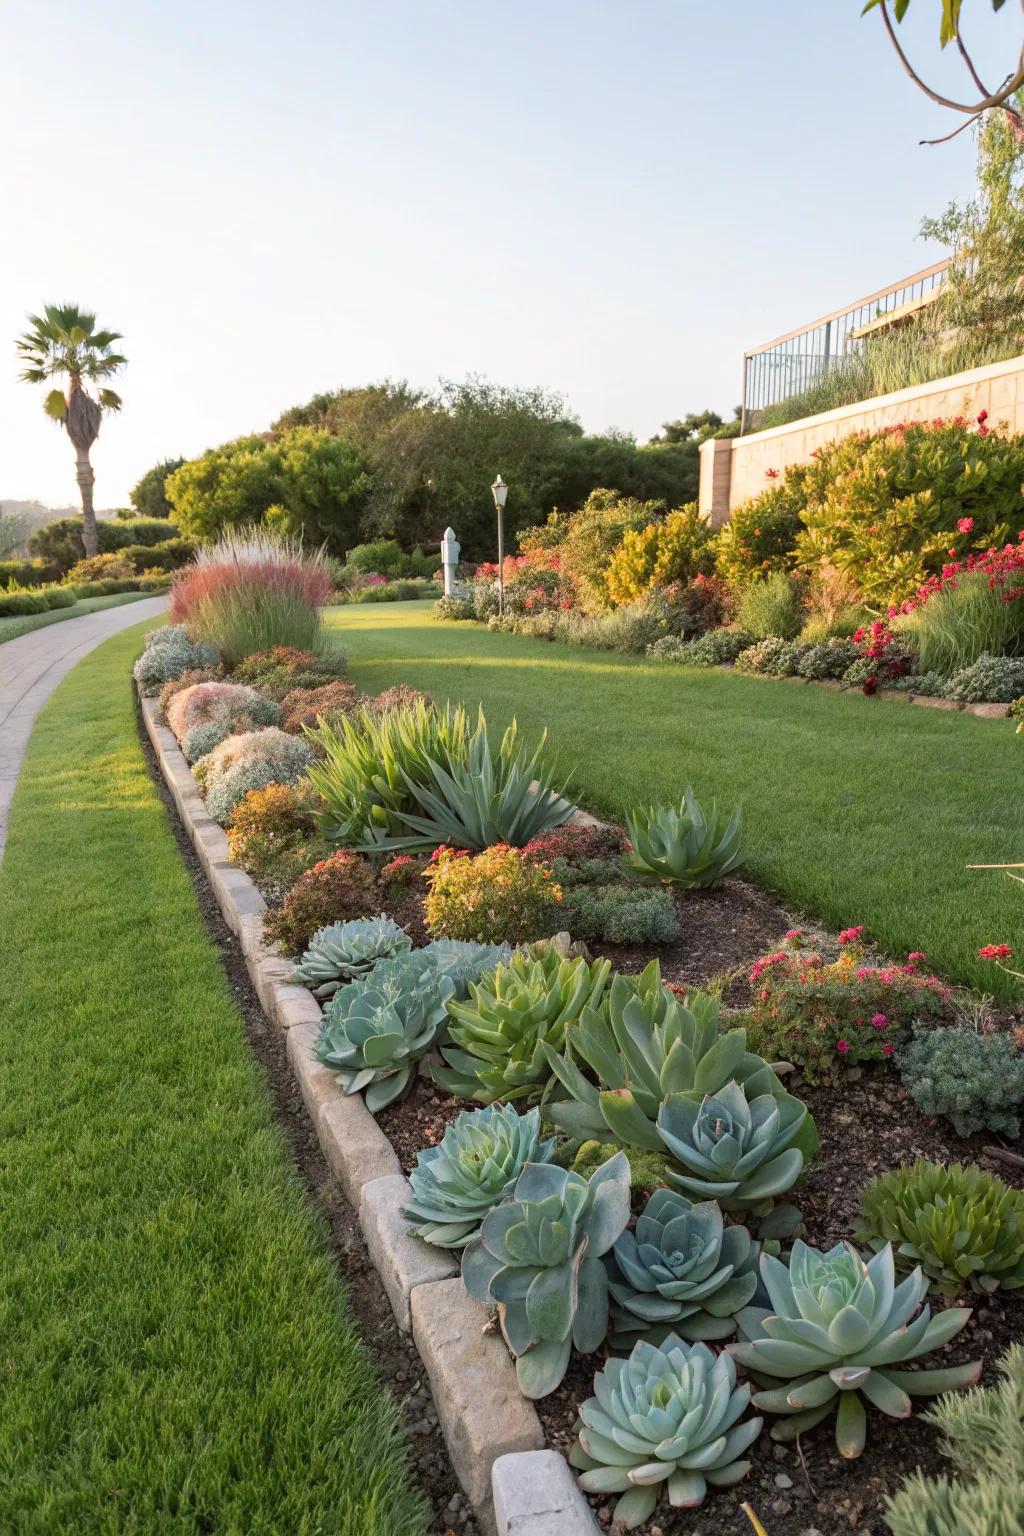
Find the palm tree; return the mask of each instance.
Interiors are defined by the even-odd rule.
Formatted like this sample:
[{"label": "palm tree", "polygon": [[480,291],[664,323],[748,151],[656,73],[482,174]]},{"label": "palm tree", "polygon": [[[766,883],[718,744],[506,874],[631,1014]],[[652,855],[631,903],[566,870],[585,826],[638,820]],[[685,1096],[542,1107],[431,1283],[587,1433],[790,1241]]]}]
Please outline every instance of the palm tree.
[{"label": "palm tree", "polygon": [[60,388],[49,391],[44,402],[44,411],[66,429],[76,454],[76,476],[81,496],[83,519],[83,542],[86,556],[96,555],[98,547],[93,499],[94,476],[89,453],[98,435],[103,411],[120,411],[122,400],[111,388],[100,388],[95,399],[84,388],[84,382],[108,378],[125,365],[128,359],[113,350],[114,343],[121,339],[120,333],[97,330],[95,315],[70,305],[45,305],[42,316],[29,315],[30,329],[16,341],[16,347],[25,366],[20,379],[33,383],[45,383],[53,378],[67,379],[66,393]]}]

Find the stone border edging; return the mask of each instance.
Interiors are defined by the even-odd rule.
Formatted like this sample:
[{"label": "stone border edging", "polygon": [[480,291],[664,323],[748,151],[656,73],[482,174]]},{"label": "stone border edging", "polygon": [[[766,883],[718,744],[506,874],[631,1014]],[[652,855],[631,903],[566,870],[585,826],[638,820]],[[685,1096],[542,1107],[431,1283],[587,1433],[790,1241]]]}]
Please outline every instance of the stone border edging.
[{"label": "stone border edging", "polygon": [[409,1186],[392,1145],[359,1096],[344,1094],[334,1073],[317,1060],[312,1049],[323,1013],[308,989],[289,983],[293,963],[265,947],[261,935],[266,902],[249,876],[229,860],[227,834],[211,817],[172,731],[156,722],[157,699],[140,695],[142,715],[152,747],[181,820],[193,844],[228,927],[237,938],[261,1005],[277,1030],[285,1034],[287,1057],[328,1165],[357,1214],[366,1245],[400,1328],[410,1333],[426,1369],[438,1417],[457,1478],[484,1528],[501,1536],[600,1536],[601,1530],[563,1455],[547,1448],[537,1411],[519,1390],[512,1360],[485,1307],[469,1296],[458,1277],[458,1263],[448,1252],[417,1241],[406,1232],[400,1213]]}]

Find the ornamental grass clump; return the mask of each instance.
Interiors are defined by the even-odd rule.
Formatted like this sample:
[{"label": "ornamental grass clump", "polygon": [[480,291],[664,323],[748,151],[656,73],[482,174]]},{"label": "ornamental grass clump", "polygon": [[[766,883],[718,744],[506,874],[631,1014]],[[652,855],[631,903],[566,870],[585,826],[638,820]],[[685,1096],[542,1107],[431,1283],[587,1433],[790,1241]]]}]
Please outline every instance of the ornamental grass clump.
[{"label": "ornamental grass clump", "polygon": [[741,813],[737,807],[727,819],[714,802],[706,814],[696,800],[692,788],[688,786],[678,807],[653,806],[627,814],[627,831],[632,851],[623,858],[623,867],[639,878],[674,883],[685,889],[707,888],[743,864],[746,860],[741,838]]},{"label": "ornamental grass clump", "polygon": [[628,1223],[630,1202],[629,1166],[623,1154],[614,1155],[588,1179],[547,1163],[527,1163],[517,1180],[512,1198],[486,1213],[479,1232],[463,1250],[462,1277],[469,1294],[481,1302],[496,1304],[503,1336],[516,1361],[517,1381],[525,1396],[536,1400],[554,1391],[563,1379],[572,1347],[585,1354],[597,1350],[607,1334],[609,1308],[607,1278],[602,1259]]},{"label": "ornamental grass clump", "polygon": [[929,1306],[922,1307],[929,1281],[919,1268],[896,1285],[894,1255],[888,1243],[866,1263],[854,1247],[845,1242],[824,1253],[796,1240],[788,1265],[764,1252],[760,1259],[760,1276],[770,1299],[770,1307],[749,1306],[738,1314],[742,1342],[727,1345],[728,1352],[765,1387],[752,1398],[756,1407],[783,1416],[771,1433],[774,1440],[792,1440],[836,1411],[836,1443],[842,1457],[860,1457],[866,1437],[866,1402],[892,1418],[910,1418],[913,1396],[937,1394],[975,1384],[982,1370],[982,1361],[944,1368],[909,1370],[895,1368],[942,1347],[960,1332],[970,1317],[970,1309],[951,1308],[932,1317]]},{"label": "ornamental grass clump", "polygon": [[657,1344],[670,1332],[691,1340],[725,1339],[736,1331],[736,1314],[753,1300],[758,1288],[757,1262],[760,1249],[743,1225],[725,1225],[720,1207],[713,1201],[694,1203],[676,1191],[663,1188],[654,1191],[637,1221],[635,1232],[624,1231],[615,1243],[609,1265],[609,1287],[612,1299],[613,1347],[627,1347],[638,1333]]},{"label": "ornamental grass clump", "polygon": [[463,1111],[447,1128],[440,1144],[422,1149],[410,1174],[411,1198],[403,1211],[410,1233],[435,1246],[460,1250],[474,1237],[488,1212],[512,1194],[520,1173],[527,1163],[542,1164],[551,1161],[555,1144],[553,1139],[542,1140],[539,1108],[521,1114],[511,1105],[495,1104],[471,1111]]},{"label": "ornamental grass clump", "polygon": [[864,1187],[860,1195],[861,1220],[855,1236],[857,1243],[878,1250],[887,1242],[893,1243],[897,1268],[906,1271],[918,1263],[930,1280],[932,1291],[950,1297],[958,1296],[966,1286],[983,1293],[1024,1287],[1024,1195],[975,1164],[945,1167],[920,1158],[915,1164],[877,1177]]},{"label": "ornamental grass clump", "polygon": [[362,1093],[367,1109],[373,1114],[403,1097],[412,1085],[416,1064],[443,1039],[447,1024],[447,1005],[454,992],[454,982],[438,973],[428,960],[417,966],[413,955],[397,960],[381,960],[370,973],[337,990],[323,1019],[315,1049],[316,1058],[335,1071],[346,1095]]},{"label": "ornamental grass clump", "polygon": [[702,1343],[688,1343],[672,1333],[658,1346],[640,1340],[627,1360],[609,1359],[595,1378],[595,1396],[582,1403],[576,1429],[579,1438],[568,1459],[580,1471],[579,1486],[589,1494],[622,1493],[611,1514],[615,1528],[631,1530],[653,1516],[663,1490],[671,1507],[681,1509],[699,1508],[709,1487],[734,1487],[749,1471],[751,1463],[742,1457],[762,1432],[763,1418],[757,1417],[738,1423],[751,1401],[750,1386],[737,1386],[735,1365],[727,1353],[716,1355]]},{"label": "ornamental grass clump", "polygon": [[317,998],[330,998],[347,982],[366,975],[381,961],[411,948],[411,939],[389,916],[381,914],[376,917],[337,921],[316,931],[292,972],[292,981],[308,987]]},{"label": "ornamental grass clump", "polygon": [[194,561],[175,576],[171,590],[170,611],[173,621],[186,625],[191,636],[216,646],[228,667],[235,666],[251,654],[282,645],[315,652],[321,641],[320,609],[327,601],[333,588],[322,552],[304,552],[300,542],[250,528],[226,532],[213,544],[199,550]]},{"label": "ornamental grass clump", "polygon": [[561,1051],[567,1029],[587,1004],[595,1004],[607,985],[612,966],[608,960],[589,962],[585,958],[565,956],[553,946],[542,950],[523,949],[514,953],[510,961],[470,986],[467,1001],[451,1003],[450,1045],[442,1049],[445,1067],[433,1067],[433,1079],[448,1091],[484,1103],[542,1097],[552,1072],[545,1046]]},{"label": "ornamental grass clump", "polygon": [[543,865],[526,861],[518,850],[499,843],[474,856],[443,847],[425,873],[429,888],[423,906],[427,930],[432,936],[489,943],[517,943],[537,938],[557,927],[556,914],[563,893]]},{"label": "ornamental grass clump", "polygon": [[695,991],[683,999],[662,983],[659,961],[653,960],[638,977],[615,973],[607,990],[583,1008],[567,1030],[564,1048],[547,1045],[544,1052],[557,1083],[552,1086],[547,1113],[553,1124],[582,1140],[614,1141],[656,1153],[665,1153],[656,1122],[662,1105],[673,1092],[702,1096],[736,1080],[750,1098],[783,1094],[782,1085],[766,1061],[748,1052],[743,1028],[721,1032],[720,1004],[711,994]]},{"label": "ornamental grass clump", "polygon": [[[691,1197],[717,1200],[725,1212],[770,1213],[775,1199],[791,1190],[801,1175],[817,1136],[805,1105],[791,1095],[766,1093],[748,1099],[741,1084],[732,1080],[713,1094],[671,1093],[658,1111],[657,1128],[665,1147],[677,1166],[668,1170],[669,1181]],[[792,1225],[791,1216],[799,1214],[787,1207],[777,1220],[787,1227],[761,1229],[779,1236]]]}]

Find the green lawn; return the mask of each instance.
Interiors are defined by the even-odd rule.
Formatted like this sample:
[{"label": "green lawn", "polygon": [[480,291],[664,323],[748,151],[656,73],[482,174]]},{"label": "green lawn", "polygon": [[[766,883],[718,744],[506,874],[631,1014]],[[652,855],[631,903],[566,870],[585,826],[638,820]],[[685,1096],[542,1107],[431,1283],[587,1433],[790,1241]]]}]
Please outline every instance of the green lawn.
[{"label": "green lawn", "polygon": [[562,766],[573,771],[578,798],[596,812],[620,818],[637,801],[678,799],[689,781],[700,796],[743,805],[753,879],[780,892],[792,905],[834,926],[863,923],[869,935],[896,957],[921,948],[936,971],[1006,997],[1019,995],[1018,985],[975,954],[985,942],[1020,942],[1024,931],[1024,896],[1004,875],[966,872],[965,865],[1024,858],[1024,747],[1009,721],[992,721],[812,686],[675,667],[491,632],[479,624],[438,624],[421,604],[331,609],[327,622],[349,654],[356,683],[373,692],[403,680],[436,696],[483,703],[490,721],[501,726],[514,714],[531,739],[546,726]]},{"label": "green lawn", "polygon": [[151,593],[130,592],[82,599],[73,604],[63,608],[52,609],[40,614],[0,617],[0,644],[37,629],[68,619],[135,601],[155,595]]},{"label": "green lawn", "polygon": [[412,1477],[397,1407],[379,1382],[353,1327],[325,1233],[293,1168],[214,947],[207,936],[165,813],[147,774],[136,730],[129,666],[141,643],[142,625],[104,644],[69,675],[39,718],[17,792],[0,880],[0,1362],[0,1531],[14,1533],[257,1536],[424,1536],[431,1524]]}]

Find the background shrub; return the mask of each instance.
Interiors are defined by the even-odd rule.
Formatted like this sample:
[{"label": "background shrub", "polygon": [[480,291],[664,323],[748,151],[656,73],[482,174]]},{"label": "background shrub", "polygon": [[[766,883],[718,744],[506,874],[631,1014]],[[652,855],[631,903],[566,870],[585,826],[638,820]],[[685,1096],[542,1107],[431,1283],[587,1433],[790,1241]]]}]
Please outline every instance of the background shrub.
[{"label": "background shrub", "polygon": [[801,630],[804,620],[804,612],[796,585],[788,575],[781,571],[775,571],[760,579],[750,582],[740,590],[735,602],[735,617],[738,627],[759,640],[773,636],[792,641]]},{"label": "background shrub", "polygon": [[788,470],[785,482],[771,486],[735,509],[729,519],[717,533],[714,546],[715,569],[730,586],[738,588],[773,571],[790,571],[794,566],[798,535],[801,530],[800,511],[803,504],[803,466],[793,466]]},{"label": "background shrub", "polygon": [[[85,556],[81,516],[58,519],[37,530],[29,539],[29,552],[54,567],[61,576]],[[178,532],[177,526],[162,518],[132,518],[123,520],[97,519],[98,554],[104,554],[122,550],[130,546],[151,546],[163,543]]]},{"label": "background shrub", "polygon": [[612,555],[605,574],[608,595],[615,605],[631,604],[651,588],[662,588],[674,582],[688,583],[699,573],[708,574],[713,568],[710,527],[699,511],[695,502],[639,529],[628,529]]},{"label": "background shrub", "polygon": [[20,587],[39,587],[58,580],[63,573],[56,563],[40,560],[6,559],[0,561],[0,590],[9,586]]}]

